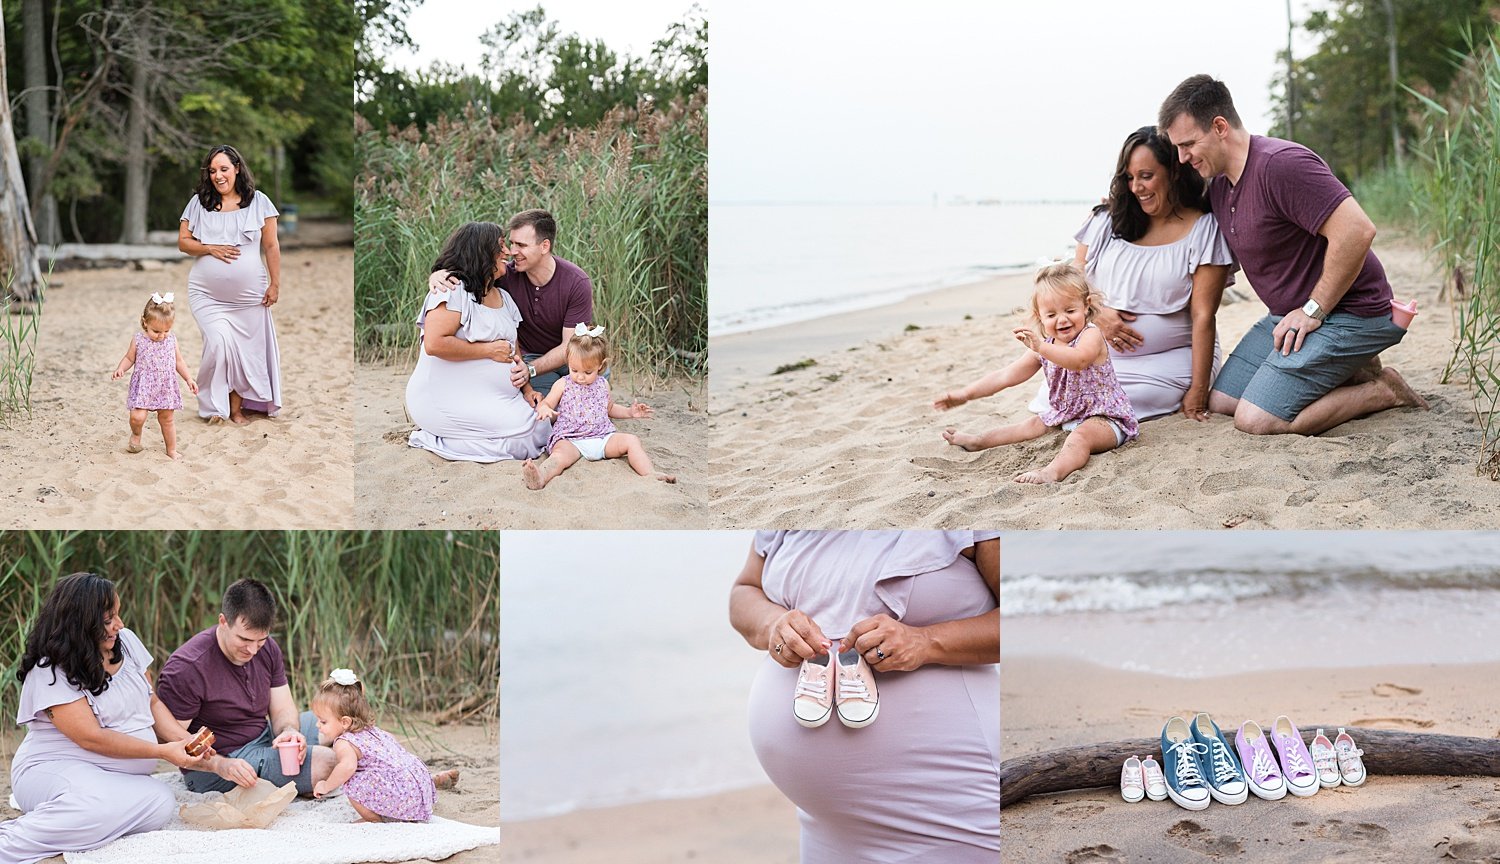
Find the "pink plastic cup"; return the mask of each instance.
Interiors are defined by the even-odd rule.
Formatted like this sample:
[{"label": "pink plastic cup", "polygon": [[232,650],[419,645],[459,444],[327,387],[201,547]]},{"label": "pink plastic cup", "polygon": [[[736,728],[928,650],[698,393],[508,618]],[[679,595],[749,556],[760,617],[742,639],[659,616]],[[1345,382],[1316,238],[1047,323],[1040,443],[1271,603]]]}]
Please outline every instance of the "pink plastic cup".
[{"label": "pink plastic cup", "polygon": [[1404,329],[1408,329],[1417,312],[1417,303],[1415,299],[1404,303],[1393,298],[1391,302],[1392,310],[1391,314],[1393,323]]},{"label": "pink plastic cup", "polygon": [[283,741],[275,745],[279,755],[281,772],[286,777],[295,777],[300,774],[301,768],[298,757],[299,742],[293,741]]}]

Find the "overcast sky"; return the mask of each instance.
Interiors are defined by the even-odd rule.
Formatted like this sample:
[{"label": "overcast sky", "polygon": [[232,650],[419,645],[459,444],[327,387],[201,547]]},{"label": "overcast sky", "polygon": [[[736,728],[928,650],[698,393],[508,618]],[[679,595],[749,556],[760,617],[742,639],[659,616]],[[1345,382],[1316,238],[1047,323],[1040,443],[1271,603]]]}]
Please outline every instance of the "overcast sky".
[{"label": "overcast sky", "polygon": [[[1279,71],[1275,53],[1287,44],[1285,0],[1186,4],[1147,0],[1034,3],[933,0],[902,5],[794,0],[759,0],[753,3],[718,3],[710,9],[710,201],[913,201],[967,197],[1095,199],[1105,193],[1119,146],[1128,132],[1154,121],[1160,102],[1184,77],[1204,71],[1228,83],[1247,128],[1262,134],[1269,124],[1269,83]],[[1310,0],[1293,0],[1293,15],[1304,20]]]}]

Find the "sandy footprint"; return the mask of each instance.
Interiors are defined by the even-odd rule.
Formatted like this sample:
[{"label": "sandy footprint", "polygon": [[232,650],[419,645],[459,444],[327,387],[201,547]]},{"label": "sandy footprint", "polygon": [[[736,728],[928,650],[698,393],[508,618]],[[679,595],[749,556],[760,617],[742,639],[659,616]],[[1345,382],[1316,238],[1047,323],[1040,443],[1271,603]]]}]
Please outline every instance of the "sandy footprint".
[{"label": "sandy footprint", "polygon": [[1181,820],[1166,831],[1164,836],[1181,846],[1214,858],[1242,855],[1244,851],[1244,844],[1240,839],[1227,834],[1215,836],[1211,830],[1192,820]]},{"label": "sandy footprint", "polygon": [[1371,692],[1378,696],[1387,697],[1393,697],[1415,695],[1422,693],[1421,688],[1409,687],[1392,683],[1380,683],[1371,688]]},{"label": "sandy footprint", "polygon": [[1380,729],[1408,730],[1427,729],[1436,725],[1435,721],[1414,718],[1400,717],[1382,717],[1378,718],[1362,718],[1354,720],[1353,725]]},{"label": "sandy footprint", "polygon": [[1101,844],[1094,846],[1084,847],[1067,852],[1063,860],[1067,864],[1088,864],[1088,862],[1121,862],[1125,860],[1120,850],[1106,844]]},{"label": "sandy footprint", "polygon": [[1349,824],[1337,819],[1330,819],[1317,829],[1319,834],[1342,842],[1355,842],[1385,845],[1390,840],[1390,831],[1380,824],[1369,822]]}]

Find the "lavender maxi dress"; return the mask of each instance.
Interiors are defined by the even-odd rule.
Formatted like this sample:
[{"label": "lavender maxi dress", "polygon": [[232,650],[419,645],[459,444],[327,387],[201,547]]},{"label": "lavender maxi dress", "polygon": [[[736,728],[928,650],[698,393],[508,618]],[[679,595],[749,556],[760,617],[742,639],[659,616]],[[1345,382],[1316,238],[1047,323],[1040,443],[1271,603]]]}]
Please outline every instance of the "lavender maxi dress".
[{"label": "lavender maxi dress", "polygon": [[[994,864],[1000,852],[999,708],[999,665],[957,667],[930,665],[911,672],[877,673],[881,714],[871,726],[851,730],[835,720],[813,730],[798,725],[791,710],[798,669],[785,669],[766,656],[748,698],[751,742],[767,775],[799,808],[802,864]],[[998,532],[938,531],[874,532],[757,531],[753,548],[765,558],[762,585],[769,600],[807,613],[834,642],[860,620],[882,612],[914,627],[974,616],[996,608],[996,601],[973,562],[959,554],[976,541],[998,536]]]},{"label": "lavender maxi dress", "polygon": [[281,408],[278,347],[271,309],[262,303],[269,281],[259,247],[265,221],[280,214],[268,198],[257,190],[249,204],[233,212],[206,211],[194,195],[180,217],[196,240],[207,245],[231,245],[241,247],[241,256],[227,263],[211,255],[198,256],[189,274],[189,304],[203,337],[203,352],[198,375],[198,414],[204,418],[230,416],[229,392],[239,393],[245,408],[275,416]]},{"label": "lavender maxi dress", "polygon": [[[427,355],[424,348],[406,389],[406,407],[418,428],[409,435],[409,446],[429,450],[448,460],[482,462],[535,458],[545,450],[552,424],[537,420],[534,410],[510,381],[510,367],[488,359],[453,361]],[[455,335],[470,342],[515,341],[522,314],[510,296],[502,290],[503,306],[494,309],[478,302],[462,286],[440,294],[429,294],[417,322],[421,326],[428,311],[442,304],[460,315],[460,326]]]},{"label": "lavender maxi dress", "polygon": [[48,667],[32,668],[23,682],[17,723],[27,728],[26,738],[17,749],[11,768],[13,792],[23,816],[0,824],[0,862],[33,862],[62,852],[94,849],[123,835],[159,829],[176,813],[176,803],[168,786],[149,777],[156,765],[156,759],[123,759],[104,756],[81,748],[56,728],[46,714],[48,708],[86,698],[101,726],[155,744],[149,687],[143,675],[153,659],[138,637],[130,629],[122,629],[118,636],[126,660],[105,691],[96,696],[69,685],[65,675]]}]

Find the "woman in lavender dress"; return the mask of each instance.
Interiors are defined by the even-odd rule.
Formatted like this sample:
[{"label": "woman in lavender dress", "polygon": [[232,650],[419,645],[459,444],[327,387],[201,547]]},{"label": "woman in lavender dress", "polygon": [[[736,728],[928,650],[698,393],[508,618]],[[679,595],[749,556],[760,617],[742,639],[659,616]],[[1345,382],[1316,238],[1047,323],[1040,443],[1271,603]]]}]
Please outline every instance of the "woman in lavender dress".
[{"label": "woman in lavender dress", "polygon": [[449,237],[433,268],[456,274],[463,282],[459,289],[429,294],[417,322],[422,332],[422,349],[406,390],[406,407],[417,428],[409,435],[409,446],[428,450],[447,460],[488,462],[534,459],[545,450],[552,424],[537,419],[534,404],[541,398],[528,384],[523,393],[510,380],[511,364],[517,361],[516,338],[521,312],[509,295],[494,283],[504,271],[504,229],[495,223],[473,222],[460,227]]},{"label": "woman in lavender dress", "polygon": [[198,188],[180,217],[178,249],[197,258],[189,274],[189,305],[203,335],[203,350],[198,377],[198,415],[211,421],[247,422],[245,409],[276,416],[281,407],[279,353],[271,308],[279,299],[280,253],[277,232],[278,211],[267,196],[255,189],[250,171],[234,148],[224,144],[210,151],[201,168]]},{"label": "woman in lavender dress", "polygon": [[[799,808],[802,864],[910,864],[994,864],[999,855],[999,543],[996,533],[959,531],[857,532],[757,532],[749,558],[731,593],[731,622],[751,646],[767,654],[749,695],[751,741],[768,776]],[[879,708],[877,719],[860,729],[833,722],[806,729],[792,713],[801,661],[831,652],[859,652],[875,671]]]},{"label": "woman in lavender dress", "polygon": [[60,579],[47,597],[29,635],[17,675],[23,683],[17,722],[28,730],[11,764],[12,789],[22,816],[0,824],[0,861],[29,863],[61,853],[97,848],[123,835],[159,829],[176,813],[176,802],[167,786],[149,777],[161,758],[180,768],[204,769],[212,749],[198,758],[188,757],[184,746],[193,739],[157,698],[148,671],[153,659],[139,638],[122,624],[119,599],[110,580],[80,572]]}]

